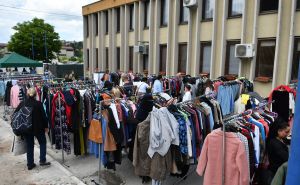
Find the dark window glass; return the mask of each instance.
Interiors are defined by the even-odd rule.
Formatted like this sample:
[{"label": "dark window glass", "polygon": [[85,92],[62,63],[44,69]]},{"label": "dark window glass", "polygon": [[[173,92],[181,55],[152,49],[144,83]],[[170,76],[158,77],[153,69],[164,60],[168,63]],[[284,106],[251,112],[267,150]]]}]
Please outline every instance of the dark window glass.
[{"label": "dark window glass", "polygon": [[168,5],[169,1],[167,0],[161,0],[161,25],[163,26],[167,26],[168,24],[168,13],[169,3]]},{"label": "dark window glass", "polygon": [[178,72],[186,73],[186,69],[187,55],[187,44],[179,44],[179,46],[178,51],[179,49],[178,58]]},{"label": "dark window glass", "polygon": [[86,31],[86,37],[89,37],[89,21],[88,16],[85,16],[86,24],[86,29],[85,27]]},{"label": "dark window glass", "polygon": [[258,45],[258,52],[256,64],[256,77],[267,77],[272,78],[273,76],[273,72],[274,62],[275,52],[276,40],[259,40]]},{"label": "dark window glass", "polygon": [[99,63],[98,65],[99,60],[98,56],[99,58],[98,48],[94,49],[97,51],[95,51],[96,53],[96,68],[98,71]]},{"label": "dark window glass", "polygon": [[134,53],[134,49],[131,45],[129,48],[129,71],[133,71],[133,65]]},{"label": "dark window glass", "polygon": [[87,49],[87,69],[89,69],[89,49]]},{"label": "dark window glass", "polygon": [[143,55],[143,70],[148,70],[148,59],[149,61],[148,55]]},{"label": "dark window glass", "polygon": [[134,30],[134,23],[135,25],[134,18],[134,5],[133,4],[129,6],[130,21],[129,29],[132,30]]},{"label": "dark window glass", "polygon": [[300,9],[300,0],[297,0],[297,4],[296,7],[299,11]]},{"label": "dark window glass", "polygon": [[205,73],[209,74],[210,73],[211,63],[211,42],[203,42],[205,43],[201,43],[200,50],[201,50],[200,53],[200,59],[199,72],[201,73]]},{"label": "dark window glass", "polygon": [[117,26],[116,31],[119,32],[120,32],[120,8],[117,8],[116,10],[117,22],[116,20]]},{"label": "dark window glass", "polygon": [[205,19],[212,19],[213,17],[214,12],[215,0],[203,0],[202,18]]},{"label": "dark window glass", "polygon": [[294,48],[293,65],[292,63],[292,74],[291,79],[294,80],[298,78],[298,74],[300,59],[300,38],[296,38],[298,39],[295,39]]},{"label": "dark window glass", "polygon": [[225,75],[238,75],[240,62],[240,59],[235,57],[235,46],[236,44],[240,44],[240,41],[228,41],[227,43],[226,52],[225,69]]},{"label": "dark window glass", "polygon": [[189,13],[188,10],[189,12],[188,8],[183,6],[183,0],[180,0],[180,23],[187,23],[188,21],[189,15]]},{"label": "dark window glass", "polygon": [[109,29],[109,24],[108,15],[108,11],[105,11],[105,29],[106,35],[108,33]]},{"label": "dark window glass", "polygon": [[116,60],[117,64],[117,71],[120,71],[120,47],[117,47],[116,50],[117,54],[116,58],[117,56]]},{"label": "dark window glass", "polygon": [[97,37],[98,33],[98,14],[96,13],[94,14],[95,22],[95,34]]},{"label": "dark window glass", "polygon": [[106,55],[106,67],[105,65],[107,71],[109,68],[109,48],[107,48],[105,49]]},{"label": "dark window glass", "polygon": [[150,2],[149,1],[145,1],[145,9],[144,14],[145,12],[144,17],[144,26],[145,28],[149,28],[150,24]]},{"label": "dark window glass", "polygon": [[229,3],[229,10],[228,8],[229,13],[229,17],[234,16],[238,16],[242,15],[244,6],[244,2],[246,1],[243,0],[230,0]]},{"label": "dark window glass", "polygon": [[279,0],[260,0],[260,12],[273,11],[277,11],[278,9],[279,4]]},{"label": "dark window glass", "polygon": [[160,55],[159,68],[159,72],[166,72],[166,67],[167,51],[167,45],[160,45]]}]

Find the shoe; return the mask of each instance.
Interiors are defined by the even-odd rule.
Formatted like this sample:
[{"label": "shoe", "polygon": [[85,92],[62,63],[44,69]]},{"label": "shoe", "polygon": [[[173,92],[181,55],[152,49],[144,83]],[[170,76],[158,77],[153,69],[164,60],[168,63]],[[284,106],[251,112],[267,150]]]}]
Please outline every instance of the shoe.
[{"label": "shoe", "polygon": [[48,166],[52,164],[49,162],[40,162],[40,166]]},{"label": "shoe", "polygon": [[36,167],[36,164],[31,165],[33,166],[28,166],[28,170],[31,170]]}]

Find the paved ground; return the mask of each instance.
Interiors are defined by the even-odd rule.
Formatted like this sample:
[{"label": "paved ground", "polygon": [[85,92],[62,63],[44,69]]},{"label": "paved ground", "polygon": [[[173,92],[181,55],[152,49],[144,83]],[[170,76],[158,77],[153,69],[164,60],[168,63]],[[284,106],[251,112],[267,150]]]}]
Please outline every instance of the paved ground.
[{"label": "paved ground", "polygon": [[[9,185],[13,184],[17,185],[20,184],[25,185],[29,184],[33,185],[60,184],[84,184],[93,185],[97,184],[110,185],[119,185],[123,184],[130,185],[142,185],[142,180],[134,174],[134,170],[130,161],[124,156],[122,161],[122,165],[118,166],[116,172],[109,171],[102,168],[99,179],[99,160],[90,155],[84,156],[65,155],[65,161],[62,166],[62,156],[61,152],[54,149],[48,144],[47,154],[48,153],[47,159],[52,163],[51,167],[39,167],[32,171],[28,171],[26,167],[26,155],[14,156],[10,151],[13,135],[7,122],[2,119],[3,111],[3,107],[0,107],[0,165],[1,163],[0,173],[1,185]],[[187,179],[177,184],[182,185],[202,185],[202,178],[197,175],[195,171],[195,166],[191,166],[190,170],[191,174]],[[168,176],[166,181],[164,181],[164,185],[172,185],[179,180],[177,178]],[[35,151],[35,157],[37,163],[39,154],[37,144]]]}]

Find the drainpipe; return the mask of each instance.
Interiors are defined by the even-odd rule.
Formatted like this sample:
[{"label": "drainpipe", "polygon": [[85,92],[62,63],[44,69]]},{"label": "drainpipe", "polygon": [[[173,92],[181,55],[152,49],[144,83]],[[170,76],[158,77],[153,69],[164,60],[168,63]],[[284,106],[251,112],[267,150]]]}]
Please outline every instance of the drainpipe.
[{"label": "drainpipe", "polygon": [[[245,38],[246,33],[247,17],[247,10],[246,5],[247,7],[248,0],[244,0],[243,14],[242,17],[242,25],[241,40],[241,44],[245,44],[246,40],[246,36]],[[239,65],[239,71],[238,76],[241,77],[242,75],[242,63],[243,65],[242,61],[243,63],[242,59]]]}]

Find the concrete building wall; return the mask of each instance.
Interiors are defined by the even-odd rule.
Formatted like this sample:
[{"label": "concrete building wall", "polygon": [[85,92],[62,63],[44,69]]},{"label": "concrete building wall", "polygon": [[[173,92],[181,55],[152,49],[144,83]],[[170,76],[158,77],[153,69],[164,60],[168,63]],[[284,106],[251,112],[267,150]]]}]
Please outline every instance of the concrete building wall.
[{"label": "concrete building wall", "polygon": [[[149,74],[159,74],[160,44],[166,44],[167,48],[166,75],[175,75],[178,70],[178,47],[179,43],[187,43],[187,67],[186,72],[194,76],[199,75],[199,63],[203,53],[200,52],[201,43],[208,41],[212,43],[211,48],[211,61],[210,78],[214,79],[224,74],[227,51],[227,45],[228,41],[239,40],[243,43],[252,43],[255,47],[255,55],[258,50],[257,45],[259,40],[267,39],[271,38],[276,40],[273,75],[269,83],[258,81],[255,77],[257,55],[249,59],[242,59],[239,65],[239,75],[254,81],[255,89],[263,96],[267,96],[271,89],[281,84],[286,84],[290,82],[294,47],[294,38],[300,36],[300,11],[296,11],[296,4],[298,0],[279,0],[279,7],[277,11],[265,13],[260,13],[260,0],[245,0],[245,5],[243,9],[243,15],[235,17],[228,17],[229,4],[230,0],[219,1],[215,1],[214,11],[212,20],[202,20],[203,6],[203,0],[198,0],[198,6],[189,9],[189,19],[187,24],[179,24],[180,14],[180,0],[165,0],[169,2],[168,17],[168,25],[161,27],[161,0],[149,0],[150,6],[150,24],[149,28],[144,29],[145,13],[145,1],[133,0],[102,0],[86,6],[82,8],[84,23],[84,51],[85,69],[87,69],[87,59],[89,59],[89,69],[84,71],[86,76],[91,76],[93,72],[93,66],[95,58],[95,47],[99,49],[99,57],[98,61],[100,70],[104,70],[106,58],[104,49],[109,47],[109,68],[112,72],[116,70],[116,47],[121,47],[120,51],[121,71],[128,71],[129,61],[129,46],[138,45],[139,41],[147,41],[149,45],[148,62],[148,70]],[[138,53],[134,53],[133,68],[133,72],[143,72],[142,67],[144,58],[142,54]],[[120,7],[121,27],[120,33],[116,33],[115,28],[116,15],[114,9]],[[130,18],[129,7],[132,3],[134,7],[134,31],[129,31],[129,24]],[[98,13],[99,36],[93,35],[93,14]],[[105,20],[103,11],[109,10],[109,25],[110,34],[104,34]],[[87,30],[87,18],[89,21],[88,25],[89,29]],[[89,50],[89,57],[87,57],[87,50]]]}]

